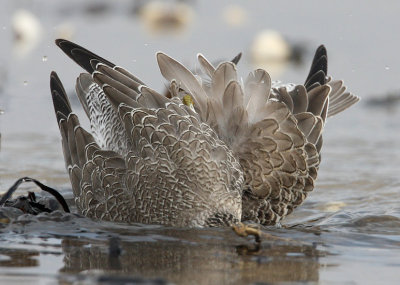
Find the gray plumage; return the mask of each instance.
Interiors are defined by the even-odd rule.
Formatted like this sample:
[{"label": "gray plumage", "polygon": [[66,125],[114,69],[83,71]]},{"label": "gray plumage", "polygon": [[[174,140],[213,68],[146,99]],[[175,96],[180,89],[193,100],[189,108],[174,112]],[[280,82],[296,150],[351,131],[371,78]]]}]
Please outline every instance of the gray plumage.
[{"label": "gray plumage", "polygon": [[[236,65],[240,59],[240,55],[215,67],[203,56],[199,54],[198,58],[206,79],[196,76],[177,61],[162,53],[157,53],[157,60],[162,74],[169,82],[169,98],[159,94],[127,71],[75,44],[65,40],[57,40],[56,44],[70,57],[88,72],[80,75],[77,80],[76,92],[91,123],[92,135],[80,126],[77,116],[73,113],[62,85],[54,71],[51,76],[51,90],[56,114],[62,138],[65,161],[70,177],[77,207],[80,212],[92,218],[121,222],[155,223],[176,226],[209,226],[228,225],[244,220],[251,220],[265,225],[277,223],[303,202],[309,192],[313,190],[319,164],[323,128],[327,117],[337,114],[357,102],[359,98],[347,92],[342,81],[335,81],[327,76],[327,56],[324,46],[318,48],[309,74],[304,85],[274,85],[267,72],[260,69],[250,73],[243,85],[237,76]],[[193,104],[187,102],[188,96]]]}]

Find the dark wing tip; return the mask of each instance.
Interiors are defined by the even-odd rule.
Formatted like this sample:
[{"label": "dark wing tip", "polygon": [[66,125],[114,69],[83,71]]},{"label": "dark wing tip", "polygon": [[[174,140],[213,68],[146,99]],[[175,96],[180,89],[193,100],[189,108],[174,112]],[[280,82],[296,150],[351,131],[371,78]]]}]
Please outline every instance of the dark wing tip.
[{"label": "dark wing tip", "polygon": [[328,70],[328,64],[327,51],[324,45],[320,45],[317,49],[314,56],[311,66],[310,71],[305,82],[305,86],[308,91],[313,89],[309,87],[312,87],[320,85],[324,85],[326,82],[326,78]]},{"label": "dark wing tip", "polygon": [[231,61],[233,63],[236,65],[237,65],[240,60],[242,56],[242,52],[239,53],[239,54],[234,57]]},{"label": "dark wing tip", "polygon": [[93,66],[92,68],[91,60],[96,60],[105,64],[111,67],[113,67],[116,65],[99,56],[79,45],[67,40],[63,39],[56,39],[55,44],[69,57],[89,73],[93,73],[94,71]]},{"label": "dark wing tip", "polygon": [[61,119],[66,119],[72,111],[71,107],[64,88],[56,72],[52,71],[50,77],[50,88],[53,101],[53,104],[58,123],[59,123]]},{"label": "dark wing tip", "polygon": [[60,47],[60,45],[63,41],[67,41],[68,40],[60,39],[56,39],[55,42],[56,45]]},{"label": "dark wing tip", "polygon": [[316,56],[318,57],[325,56],[327,57],[327,52],[326,47],[322,44],[317,48],[316,52]]},{"label": "dark wing tip", "polygon": [[56,91],[57,91],[58,94],[66,94],[65,90],[56,72],[54,71],[52,71],[50,75],[50,86],[51,92]]}]

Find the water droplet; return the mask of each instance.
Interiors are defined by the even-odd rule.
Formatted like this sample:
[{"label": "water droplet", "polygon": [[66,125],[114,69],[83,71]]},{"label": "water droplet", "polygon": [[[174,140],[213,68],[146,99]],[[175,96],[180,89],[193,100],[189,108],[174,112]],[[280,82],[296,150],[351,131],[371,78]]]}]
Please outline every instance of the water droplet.
[{"label": "water droplet", "polygon": [[147,47],[147,46],[150,44],[146,43],[143,45]]},{"label": "water droplet", "polygon": [[47,56],[43,56],[42,59],[43,62],[46,62],[48,60]]},{"label": "water droplet", "polygon": [[135,63],[138,61],[135,59],[131,60]]},{"label": "water droplet", "polygon": [[4,110],[1,110],[0,108],[0,115],[4,114]]},{"label": "water droplet", "polygon": [[28,81],[26,79],[23,83],[24,86],[27,86],[28,85]]},{"label": "water droplet", "polygon": [[390,67],[389,66],[385,66],[385,70],[390,70]]}]

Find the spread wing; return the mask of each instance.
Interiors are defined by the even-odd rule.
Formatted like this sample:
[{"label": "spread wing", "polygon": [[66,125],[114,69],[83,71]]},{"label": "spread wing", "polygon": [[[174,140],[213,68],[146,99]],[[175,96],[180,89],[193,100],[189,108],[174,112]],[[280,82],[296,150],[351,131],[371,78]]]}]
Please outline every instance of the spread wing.
[{"label": "spread wing", "polygon": [[[90,74],[83,73],[77,78],[76,87],[76,93],[85,111],[89,118],[92,132],[95,140],[101,148],[114,151],[122,155],[126,155],[129,152],[131,145],[117,111],[112,107],[103,90],[95,81],[106,80],[99,72],[110,73],[116,77],[115,82],[120,88],[124,88],[118,82],[124,82],[128,87],[123,90],[135,97],[139,94],[138,87],[145,84],[140,80],[121,67],[119,67],[105,59],[76,44],[66,40],[59,39],[55,42],[66,54]],[[95,73],[97,65],[100,70]],[[92,78],[91,74],[97,74]]]},{"label": "spread wing", "polygon": [[63,141],[64,158],[69,171],[77,205],[81,212],[90,217],[123,222],[157,223],[179,226],[198,226],[211,225],[222,216],[220,222],[231,222],[241,218],[241,188],[243,177],[238,163],[232,153],[209,126],[199,121],[198,115],[176,98],[168,99],[146,86],[133,75],[79,46],[68,41],[58,40],[57,44],[75,61],[91,74],[80,74],[77,83],[77,93],[91,122],[94,136],[84,130],[79,124],[78,118],[73,114],[61,83],[54,72],[51,77],[51,87],[54,105]]},{"label": "spread wing", "polygon": [[303,202],[309,192],[313,190],[319,164],[322,144],[322,133],[326,118],[348,108],[360,99],[346,91],[342,81],[335,81],[327,77],[327,56],[325,47],[321,46],[317,50],[308,76],[304,85],[285,85],[272,88],[270,77],[266,71],[260,69],[251,73],[243,85],[237,77],[236,65],[232,62],[224,62],[215,67],[201,55],[197,56],[204,71],[210,78],[211,84],[206,84],[175,60],[163,54],[157,55],[161,72],[171,83],[171,94],[179,98],[188,93],[193,97],[194,107],[202,121],[210,125],[232,150],[239,160],[245,174],[245,183],[243,195],[243,220],[251,220],[265,224],[274,224],[293,211],[293,209]]}]

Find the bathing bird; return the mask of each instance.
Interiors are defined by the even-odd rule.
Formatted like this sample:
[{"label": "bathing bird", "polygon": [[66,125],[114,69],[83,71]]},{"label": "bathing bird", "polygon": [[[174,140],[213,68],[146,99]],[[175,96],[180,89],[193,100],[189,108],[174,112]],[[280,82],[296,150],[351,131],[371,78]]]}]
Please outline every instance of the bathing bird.
[{"label": "bathing bird", "polygon": [[356,103],[360,98],[347,91],[341,80],[333,80],[327,73],[327,53],[324,45],[317,48],[308,76],[303,84],[284,84],[272,81],[267,71],[260,69],[251,72],[245,80],[238,77],[237,68],[239,57],[214,65],[201,54],[196,55],[203,72],[195,74],[176,60],[161,52],[155,54],[161,73],[168,83],[168,96],[162,95],[123,68],[70,41],[58,39],[56,45],[87,72],[78,75],[76,83],[76,93],[90,122],[91,133],[84,129],[73,112],[62,83],[55,72],[51,72],[50,85],[57,121],[61,135],[64,157],[78,211],[89,218],[118,222],[156,224],[180,227],[230,226],[245,220],[265,225],[273,225],[280,222],[305,200],[314,187],[321,159],[322,133],[327,119]]}]

